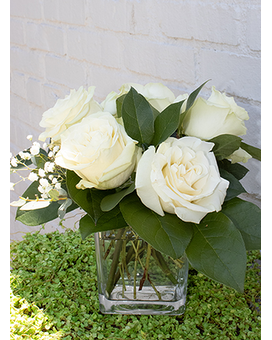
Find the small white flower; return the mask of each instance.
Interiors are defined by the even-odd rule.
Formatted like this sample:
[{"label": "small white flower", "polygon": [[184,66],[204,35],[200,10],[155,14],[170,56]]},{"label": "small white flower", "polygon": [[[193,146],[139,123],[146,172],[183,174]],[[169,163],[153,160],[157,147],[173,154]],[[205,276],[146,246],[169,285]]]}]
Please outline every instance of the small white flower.
[{"label": "small white flower", "polygon": [[57,146],[54,146],[53,150],[53,154],[54,153],[58,152],[59,148],[58,144]]},{"label": "small white flower", "polygon": [[44,170],[43,169],[39,169],[38,172],[39,176],[41,177],[45,177],[46,174]]},{"label": "small white flower", "polygon": [[41,185],[41,186],[45,188],[49,186],[50,185],[47,179],[41,178],[39,181],[39,182]]},{"label": "small white flower", "polygon": [[47,172],[53,172],[55,164],[52,162],[46,162],[44,165],[44,171]]},{"label": "small white flower", "polygon": [[54,154],[51,150],[48,154],[48,156],[49,158],[54,157]]},{"label": "small white flower", "polygon": [[34,181],[38,180],[38,177],[36,173],[31,172],[28,177],[29,180],[33,182]]},{"label": "small white flower", "polygon": [[13,167],[17,167],[18,163],[17,165],[17,159],[16,158],[12,158],[11,160],[11,164]]},{"label": "small white flower", "polygon": [[19,155],[22,159],[27,160],[31,158],[31,155],[27,152],[21,152],[23,151],[19,152]]},{"label": "small white flower", "polygon": [[61,189],[61,184],[60,183],[56,183],[55,186],[56,189]]},{"label": "small white flower", "polygon": [[53,175],[49,175],[48,177],[51,181],[55,178],[54,177]]},{"label": "small white flower", "polygon": [[30,152],[32,155],[36,155],[39,154],[40,148],[40,144],[38,142],[34,142],[31,148],[30,147]]},{"label": "small white flower", "polygon": [[52,182],[53,184],[57,184],[57,178],[52,178]]},{"label": "small white flower", "polygon": [[32,141],[33,137],[33,135],[28,135],[26,138],[30,141]]},{"label": "small white flower", "polygon": [[38,188],[39,192],[43,195],[40,196],[45,199],[50,197],[50,195],[48,194],[51,189],[53,188],[49,183],[47,179],[42,178],[39,180],[40,186]]},{"label": "small white flower", "polygon": [[14,190],[15,183],[10,182],[10,190]]},{"label": "small white flower", "polygon": [[47,143],[44,143],[43,146],[44,149],[46,149],[48,145]]}]

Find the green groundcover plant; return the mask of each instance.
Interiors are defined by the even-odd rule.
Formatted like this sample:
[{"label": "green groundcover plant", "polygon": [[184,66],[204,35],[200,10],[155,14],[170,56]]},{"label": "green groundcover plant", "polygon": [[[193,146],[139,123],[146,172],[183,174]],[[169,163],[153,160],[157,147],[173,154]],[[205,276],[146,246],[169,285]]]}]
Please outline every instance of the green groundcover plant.
[{"label": "green groundcover plant", "polygon": [[151,340],[155,339],[182,340],[208,339],[229,340],[249,339],[256,340],[261,339],[260,294],[260,251],[247,251],[248,260],[246,274],[244,293],[239,293],[234,290],[212,280],[191,268],[189,274],[186,310],[182,316],[158,316],[102,315],[99,311],[97,288],[94,241],[92,236],[82,240],[79,232],[69,230],[62,234],[57,231],[43,235],[37,232],[32,234],[26,234],[23,241],[11,243],[11,339],[37,339],[48,340],[52,339],[75,340],[111,339],[116,340],[128,339]]},{"label": "green groundcover plant", "polygon": [[59,99],[54,107],[45,112],[40,124],[45,130],[39,137],[40,141],[51,140],[42,147],[37,142],[11,159],[11,170],[17,172],[22,169],[30,169],[29,179],[32,183],[19,199],[11,204],[18,207],[16,219],[28,225],[41,225],[58,217],[63,219],[66,212],[79,208],[83,213],[79,223],[82,239],[95,232],[111,230],[130,226],[136,234],[157,251],[177,259],[185,253],[191,266],[211,279],[243,292],[247,261],[246,250],[260,250],[260,210],[257,206],[238,197],[241,193],[246,192],[240,181],[249,170],[238,162],[245,162],[252,157],[260,161],[260,150],[244,142],[240,136],[246,134],[245,122],[249,117],[246,111],[235,103],[234,99],[212,88],[211,96],[206,100],[198,95],[205,83],[190,94],[182,94],[176,97],[165,85],[150,83],[144,86],[137,84],[124,84],[119,93],[111,92],[101,104],[93,99],[94,88],[73,90],[63,99]]}]

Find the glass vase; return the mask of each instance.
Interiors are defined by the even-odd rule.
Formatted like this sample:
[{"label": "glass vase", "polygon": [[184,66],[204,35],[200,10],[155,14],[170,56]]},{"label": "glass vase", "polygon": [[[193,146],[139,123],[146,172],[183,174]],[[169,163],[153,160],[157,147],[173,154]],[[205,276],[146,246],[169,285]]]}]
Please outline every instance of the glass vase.
[{"label": "glass vase", "polygon": [[157,251],[149,244],[140,238],[130,227],[126,228],[96,233],[95,238],[99,300],[101,312],[105,314],[139,314],[154,315],[156,314],[179,315],[183,313],[185,309],[188,271],[188,262],[185,255],[176,260]]}]

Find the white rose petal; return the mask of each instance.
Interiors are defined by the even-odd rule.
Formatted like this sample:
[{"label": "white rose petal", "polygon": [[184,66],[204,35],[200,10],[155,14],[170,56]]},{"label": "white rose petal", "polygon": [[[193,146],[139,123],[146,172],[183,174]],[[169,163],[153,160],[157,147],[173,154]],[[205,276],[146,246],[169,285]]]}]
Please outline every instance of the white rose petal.
[{"label": "white rose petal", "polygon": [[94,91],[95,87],[93,86],[88,88],[88,91],[87,91],[81,87],[77,90],[71,90],[69,95],[62,99],[58,99],[54,107],[50,109],[43,113],[42,119],[39,126],[46,128],[46,131],[42,133],[39,137],[40,141],[45,141],[45,139],[49,137],[53,139],[54,142],[58,142],[63,131],[65,131],[68,127],[81,121],[85,117],[91,114],[101,110],[100,106],[93,98]]},{"label": "white rose petal", "polygon": [[207,100],[199,97],[190,109],[183,121],[183,132],[185,135],[197,137],[204,140],[208,140],[219,135],[223,134],[242,135],[246,134],[246,129],[244,121],[250,118],[247,113],[247,111],[237,105],[232,97],[228,97],[218,91],[213,86],[211,97]]},{"label": "white rose petal", "polygon": [[34,210],[44,208],[50,205],[50,201],[48,200],[44,200],[40,201],[38,200],[39,201],[34,201],[28,202],[21,207],[20,210]]},{"label": "white rose petal", "polygon": [[144,153],[139,162],[137,167],[135,185],[137,194],[140,198],[143,204],[160,215],[162,215],[166,212],[177,215],[181,219],[186,222],[199,223],[206,214],[213,211],[219,211],[224,201],[229,182],[220,177],[215,156],[211,151],[213,147],[213,143],[206,142],[194,137],[184,137],[180,139],[169,137],[166,141],[161,144],[157,150],[152,145]]}]

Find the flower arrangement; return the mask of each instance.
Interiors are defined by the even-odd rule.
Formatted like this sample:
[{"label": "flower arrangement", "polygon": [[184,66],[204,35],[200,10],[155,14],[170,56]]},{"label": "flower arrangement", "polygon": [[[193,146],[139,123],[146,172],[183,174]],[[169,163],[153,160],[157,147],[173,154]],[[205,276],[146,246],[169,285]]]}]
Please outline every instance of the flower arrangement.
[{"label": "flower arrangement", "polygon": [[17,207],[16,219],[30,226],[43,224],[56,218],[63,219],[67,212],[80,208],[83,214],[79,222],[79,228],[83,239],[92,233],[115,230],[130,226],[131,230],[155,250],[153,255],[166,254],[176,261],[185,253],[192,267],[211,278],[235,289],[239,292],[243,292],[246,263],[246,250],[260,249],[260,208],[238,197],[245,190],[240,182],[249,170],[242,163],[253,157],[260,160],[260,150],[243,142],[240,136],[246,133],[245,121],[249,118],[247,112],[232,99],[214,88],[208,100],[197,96],[206,82],[189,95],[185,94],[175,97],[171,90],[162,84],[150,83],[146,85],[126,84],[122,86],[119,93],[111,92],[101,104],[94,100],[94,88],[73,90],[63,99],[59,99],[53,107],[44,113],[40,124],[45,130],[38,138],[44,143],[43,147],[37,142],[11,159],[11,172],[17,172],[23,169],[30,169],[28,180],[33,181],[19,200],[10,204]]}]

